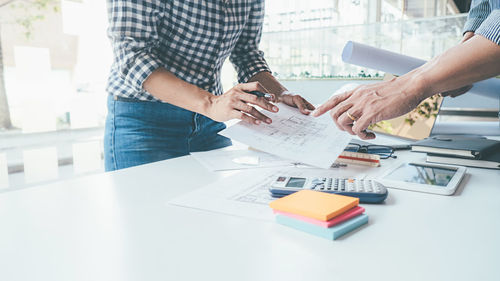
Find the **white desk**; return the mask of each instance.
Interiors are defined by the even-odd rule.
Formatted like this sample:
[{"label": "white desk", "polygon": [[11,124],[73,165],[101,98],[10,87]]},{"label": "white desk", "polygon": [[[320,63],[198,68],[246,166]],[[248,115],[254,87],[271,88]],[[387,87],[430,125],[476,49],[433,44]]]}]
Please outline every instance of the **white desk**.
[{"label": "white desk", "polygon": [[[184,157],[106,174],[96,175],[28,189],[0,194],[0,280],[10,281],[23,280],[93,280],[282,280],[482,280],[500,280],[500,171],[494,170],[471,169],[455,196],[443,196],[403,191],[391,190],[385,205],[364,205],[370,217],[369,225],[336,241],[329,241],[276,224],[173,206],[166,204],[169,199],[218,179],[222,175],[207,171],[191,157]],[[398,154],[400,159],[423,160],[424,154],[406,152]]]}]

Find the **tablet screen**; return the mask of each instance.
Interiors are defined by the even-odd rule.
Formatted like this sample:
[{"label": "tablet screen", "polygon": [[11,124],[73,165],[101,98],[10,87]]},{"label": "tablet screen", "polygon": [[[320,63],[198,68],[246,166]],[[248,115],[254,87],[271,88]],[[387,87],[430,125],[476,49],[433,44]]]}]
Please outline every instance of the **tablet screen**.
[{"label": "tablet screen", "polygon": [[406,164],[401,166],[393,171],[387,176],[385,178],[390,180],[394,180],[415,183],[431,185],[438,186],[447,186],[450,181],[456,173],[456,169],[446,168],[440,168],[422,165],[414,164]]}]

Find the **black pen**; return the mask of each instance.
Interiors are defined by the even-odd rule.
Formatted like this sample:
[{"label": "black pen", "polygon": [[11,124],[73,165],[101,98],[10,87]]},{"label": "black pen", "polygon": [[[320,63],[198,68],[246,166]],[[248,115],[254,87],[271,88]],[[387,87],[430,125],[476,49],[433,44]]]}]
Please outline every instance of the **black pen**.
[{"label": "black pen", "polygon": [[247,92],[258,97],[263,97],[267,99],[272,99],[273,97],[272,95],[268,93],[264,93],[259,91],[250,91],[252,92]]}]

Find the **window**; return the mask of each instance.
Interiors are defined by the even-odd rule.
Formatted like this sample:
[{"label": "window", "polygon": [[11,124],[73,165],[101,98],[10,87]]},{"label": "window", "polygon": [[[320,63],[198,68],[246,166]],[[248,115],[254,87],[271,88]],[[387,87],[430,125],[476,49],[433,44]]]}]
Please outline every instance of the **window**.
[{"label": "window", "polygon": [[[0,186],[19,187],[42,181],[59,179],[83,173],[102,171],[102,137],[106,111],[106,96],[105,87],[112,58],[110,43],[106,35],[107,21],[106,0],[0,0]],[[300,91],[333,91],[344,83],[354,80],[361,83],[382,79],[383,73],[342,63],[340,55],[346,41],[353,40],[425,59],[430,59],[458,42],[466,17],[452,0],[327,0],[305,1],[301,0],[268,0],[261,46],[274,73],[287,87]],[[497,120],[498,103],[475,98],[462,97],[444,104],[443,120],[455,120],[458,113],[463,120]],[[228,61],[222,69],[222,84],[226,90],[236,84],[236,74]],[[322,101],[312,99],[316,104]],[[466,1],[459,1],[463,6]]]}]

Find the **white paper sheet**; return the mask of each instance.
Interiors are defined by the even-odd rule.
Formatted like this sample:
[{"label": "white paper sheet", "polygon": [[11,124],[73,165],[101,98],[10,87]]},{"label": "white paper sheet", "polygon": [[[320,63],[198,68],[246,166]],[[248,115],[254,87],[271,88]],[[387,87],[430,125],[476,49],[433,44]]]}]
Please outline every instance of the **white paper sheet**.
[{"label": "white paper sheet", "polygon": [[[342,58],[344,62],[370,68],[397,75],[402,75],[424,64],[427,61],[416,58],[388,51],[352,41],[348,41],[343,49]],[[472,89],[468,91],[468,93],[475,94],[499,99],[500,95],[500,79],[495,78],[491,78],[486,80],[475,83]]]},{"label": "white paper sheet", "polygon": [[227,150],[226,148],[204,152],[195,152],[190,154],[206,168],[212,171],[237,170],[242,169],[260,168],[284,166],[293,166],[292,161],[286,160],[274,155],[259,151],[246,149],[242,150]]},{"label": "white paper sheet", "polygon": [[276,155],[284,158],[322,168],[329,168],[346,146],[352,138],[348,133],[339,130],[331,119],[328,113],[316,118],[301,114],[298,109],[290,107],[281,103],[279,113],[263,112],[273,120],[273,124],[267,124],[255,125],[244,122],[240,122],[220,132],[221,135],[231,138],[262,151]]},{"label": "white paper sheet", "polygon": [[308,168],[271,168],[244,170],[235,174],[201,188],[185,194],[169,201],[168,204],[237,216],[262,220],[273,221],[274,217],[271,208],[267,205],[276,198],[271,197],[269,190],[270,184],[279,176],[329,177],[350,177],[364,178],[364,167],[355,167],[348,170],[343,169],[331,170]]}]

